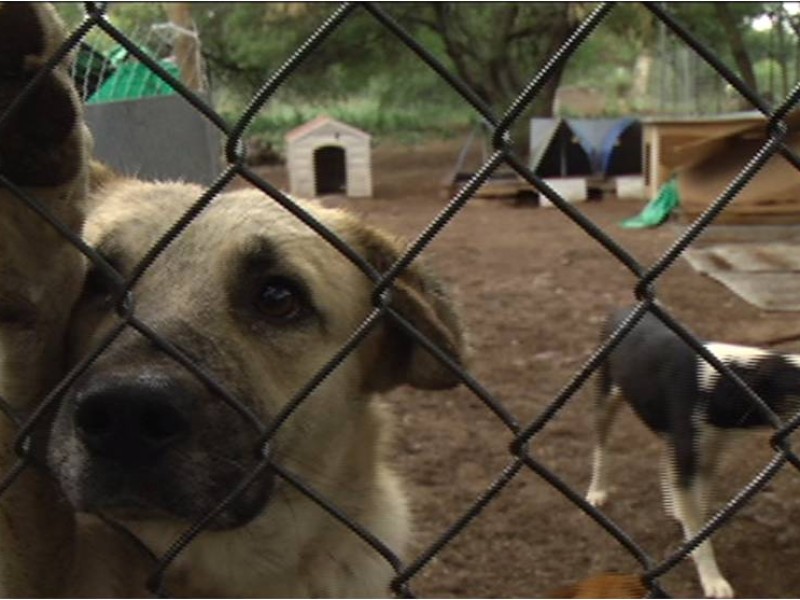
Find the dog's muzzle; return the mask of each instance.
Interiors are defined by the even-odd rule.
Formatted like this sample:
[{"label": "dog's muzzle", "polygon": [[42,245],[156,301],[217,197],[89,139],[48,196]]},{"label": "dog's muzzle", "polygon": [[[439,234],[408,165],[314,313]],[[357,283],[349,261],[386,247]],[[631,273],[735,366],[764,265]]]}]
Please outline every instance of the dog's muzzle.
[{"label": "dog's muzzle", "polygon": [[[88,372],[65,398],[54,420],[48,447],[48,463],[73,506],[80,511],[100,511],[132,520],[159,519],[196,520],[218,505],[257,468],[261,459],[257,454],[260,432],[243,422],[242,417],[201,385],[187,377],[141,366],[137,373],[111,368]],[[271,495],[274,478],[270,471],[257,478],[218,515],[211,528],[229,528],[245,524],[263,510]]]},{"label": "dog's muzzle", "polygon": [[93,456],[114,461],[125,467],[140,467],[154,464],[168,450],[188,438],[191,432],[187,401],[188,393],[174,382],[151,378],[140,382],[116,382],[80,393],[75,399],[74,425],[78,436]]}]

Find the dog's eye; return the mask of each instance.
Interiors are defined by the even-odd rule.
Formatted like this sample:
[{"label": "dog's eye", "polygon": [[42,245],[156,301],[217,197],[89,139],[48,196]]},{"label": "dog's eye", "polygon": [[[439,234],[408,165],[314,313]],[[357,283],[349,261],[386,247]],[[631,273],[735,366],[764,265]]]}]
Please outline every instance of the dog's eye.
[{"label": "dog's eye", "polygon": [[283,323],[295,320],[302,314],[304,305],[302,301],[302,294],[295,284],[285,279],[276,278],[267,281],[261,288],[256,302],[259,312],[269,320]]}]

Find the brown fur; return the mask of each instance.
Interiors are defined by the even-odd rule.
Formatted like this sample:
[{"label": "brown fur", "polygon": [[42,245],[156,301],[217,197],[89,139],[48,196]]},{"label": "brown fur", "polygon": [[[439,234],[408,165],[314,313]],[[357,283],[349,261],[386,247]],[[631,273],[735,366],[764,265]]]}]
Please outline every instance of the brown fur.
[{"label": "brown fur", "polygon": [[[256,452],[261,433],[188,369],[130,327],[63,394],[47,437],[37,427],[33,446],[54,477],[29,468],[0,500],[0,592],[5,596],[142,596],[154,565],[146,553],[93,515],[99,512],[130,529],[153,553],[161,555],[184,530],[216,504],[260,462]],[[350,337],[373,311],[370,279],[310,229],[257,190],[220,194],[158,258],[133,288],[136,317],[195,362],[266,425]],[[391,411],[372,396],[402,384],[433,389],[455,386],[459,379],[390,319],[382,319],[355,351],[317,387],[271,439],[267,454],[402,556],[411,528],[402,482],[387,463],[386,445],[391,429]],[[174,596],[369,596],[386,595],[393,570],[373,549],[280,477],[268,471],[239,497],[180,556],[168,571],[167,590]],[[91,352],[120,321],[115,311],[115,289],[70,246],[7,189],[0,188],[0,393],[20,414],[31,411],[71,367]],[[14,135],[0,137],[0,172],[39,200],[103,254],[126,277],[148,250],[203,192],[185,183],[152,183],[120,178],[99,166],[87,167],[91,144],[74,92],[61,69],[44,80],[48,94],[37,93],[5,122]],[[39,5],[0,5],[0,37],[5,61],[25,76],[0,79],[0,114],[64,35],[51,8]],[[440,282],[416,261],[394,285],[392,307],[456,362],[463,360],[459,321]],[[382,272],[398,259],[400,245],[344,212],[305,202],[304,207]],[[181,424],[169,432],[167,448],[141,460],[138,430],[128,454],[126,429],[110,429],[105,419],[122,419],[148,393]],[[280,320],[258,308],[259,297],[276,282],[288,281],[301,308],[296,317]],[[0,468],[7,473],[15,459],[10,447],[17,429],[0,416]],[[159,414],[153,436],[172,426]],[[130,424],[154,426],[134,412]]]}]

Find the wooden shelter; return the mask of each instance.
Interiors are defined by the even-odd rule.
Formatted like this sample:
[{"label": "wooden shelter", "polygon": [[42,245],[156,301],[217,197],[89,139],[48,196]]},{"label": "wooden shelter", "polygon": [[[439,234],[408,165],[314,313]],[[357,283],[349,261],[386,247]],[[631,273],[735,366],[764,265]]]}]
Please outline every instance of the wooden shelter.
[{"label": "wooden shelter", "polygon": [[320,116],[286,134],[288,175],[291,194],[302,197],[309,197],[330,194],[344,194],[351,197],[372,197],[371,153],[370,146],[371,136],[363,131],[327,116]]},{"label": "wooden shelter", "polygon": [[[649,197],[655,197],[661,185],[671,177],[677,175],[682,216],[687,220],[695,219],[726,189],[742,169],[768,140],[767,119],[759,112],[754,111],[699,118],[648,119],[644,121],[645,180]],[[781,156],[775,154],[742,190],[715,222],[720,223],[800,223],[800,172]],[[784,140],[788,146],[800,151],[800,133],[792,133]],[[786,119],[791,133],[800,124],[800,112],[793,112]]]}]

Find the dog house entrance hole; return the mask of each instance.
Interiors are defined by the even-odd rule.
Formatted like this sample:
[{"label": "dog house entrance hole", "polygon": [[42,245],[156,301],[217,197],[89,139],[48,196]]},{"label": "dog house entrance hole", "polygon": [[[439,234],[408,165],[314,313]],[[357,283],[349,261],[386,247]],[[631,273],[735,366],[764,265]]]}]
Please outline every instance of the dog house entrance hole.
[{"label": "dog house entrance hole", "polygon": [[345,150],[337,146],[325,146],[317,149],[314,153],[314,168],[316,183],[317,195],[330,194],[338,194],[346,192],[346,173]]}]

